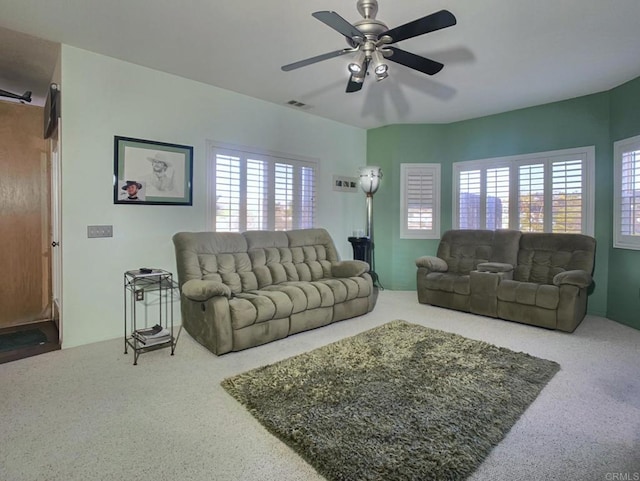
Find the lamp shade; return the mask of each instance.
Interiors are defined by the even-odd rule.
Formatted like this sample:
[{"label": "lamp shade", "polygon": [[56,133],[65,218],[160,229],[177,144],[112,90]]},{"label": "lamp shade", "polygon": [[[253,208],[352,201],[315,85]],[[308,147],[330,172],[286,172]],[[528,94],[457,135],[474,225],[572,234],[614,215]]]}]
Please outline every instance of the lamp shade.
[{"label": "lamp shade", "polygon": [[380,180],[382,177],[382,172],[380,167],[374,166],[367,166],[359,168],[359,179],[360,185],[363,191],[367,194],[373,195],[378,189],[380,184]]}]

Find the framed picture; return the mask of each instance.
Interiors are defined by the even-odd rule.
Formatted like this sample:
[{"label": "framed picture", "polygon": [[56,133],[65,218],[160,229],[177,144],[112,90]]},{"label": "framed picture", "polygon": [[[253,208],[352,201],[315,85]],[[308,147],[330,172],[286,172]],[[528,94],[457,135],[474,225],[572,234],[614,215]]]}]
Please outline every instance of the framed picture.
[{"label": "framed picture", "polygon": [[333,191],[354,193],[358,193],[358,180],[357,178],[334,175],[333,178]]},{"label": "framed picture", "polygon": [[154,141],[114,136],[114,204],[192,205],[193,151],[193,147]]}]

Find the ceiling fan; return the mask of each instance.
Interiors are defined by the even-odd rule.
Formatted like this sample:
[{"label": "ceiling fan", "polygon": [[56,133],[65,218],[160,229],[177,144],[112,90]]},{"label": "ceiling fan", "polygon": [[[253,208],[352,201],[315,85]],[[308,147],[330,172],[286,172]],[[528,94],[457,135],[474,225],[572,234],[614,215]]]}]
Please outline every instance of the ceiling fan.
[{"label": "ceiling fan", "polygon": [[401,41],[452,26],[457,23],[455,16],[447,10],[442,10],[397,27],[390,29],[381,21],[375,18],[378,11],[378,0],[357,0],[357,9],[364,19],[352,24],[333,11],[318,11],[311,15],[346,37],[349,47],[320,55],[286,65],[280,68],[284,71],[289,71],[332,58],[347,54],[355,53],[355,59],[349,63],[348,69],[351,74],[346,89],[347,94],[361,90],[370,65],[378,81],[388,78],[388,66],[384,59],[389,60],[429,75],[435,75],[445,66],[441,63],[406,51],[390,45]]}]

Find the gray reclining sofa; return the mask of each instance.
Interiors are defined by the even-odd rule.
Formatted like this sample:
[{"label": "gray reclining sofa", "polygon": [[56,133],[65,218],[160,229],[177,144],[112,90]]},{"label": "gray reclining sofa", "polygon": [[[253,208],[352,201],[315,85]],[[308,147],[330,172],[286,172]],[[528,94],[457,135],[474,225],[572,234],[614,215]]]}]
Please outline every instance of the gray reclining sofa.
[{"label": "gray reclining sofa", "polygon": [[568,332],[573,332],[586,315],[588,290],[592,283],[596,242],[593,237],[579,234],[549,233],[525,233],[513,230],[450,230],[443,234],[435,256],[424,256],[417,259],[417,292],[419,302]]},{"label": "gray reclining sofa", "polygon": [[378,290],[374,288],[367,263],[355,260],[340,261],[331,236],[325,229],[306,229],[289,231],[252,231],[243,233],[181,232],[173,236],[181,298],[182,323],[185,329],[199,342],[217,355],[248,348],[283,338],[289,335],[367,313],[375,307]]}]

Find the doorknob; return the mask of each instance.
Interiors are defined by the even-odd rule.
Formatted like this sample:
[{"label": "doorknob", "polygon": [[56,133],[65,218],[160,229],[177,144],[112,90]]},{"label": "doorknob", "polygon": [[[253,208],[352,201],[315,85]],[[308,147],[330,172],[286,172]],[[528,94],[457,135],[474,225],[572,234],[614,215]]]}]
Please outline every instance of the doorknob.
[{"label": "doorknob", "polygon": [[60,244],[58,242],[54,241],[51,244],[52,247],[56,247]]}]

